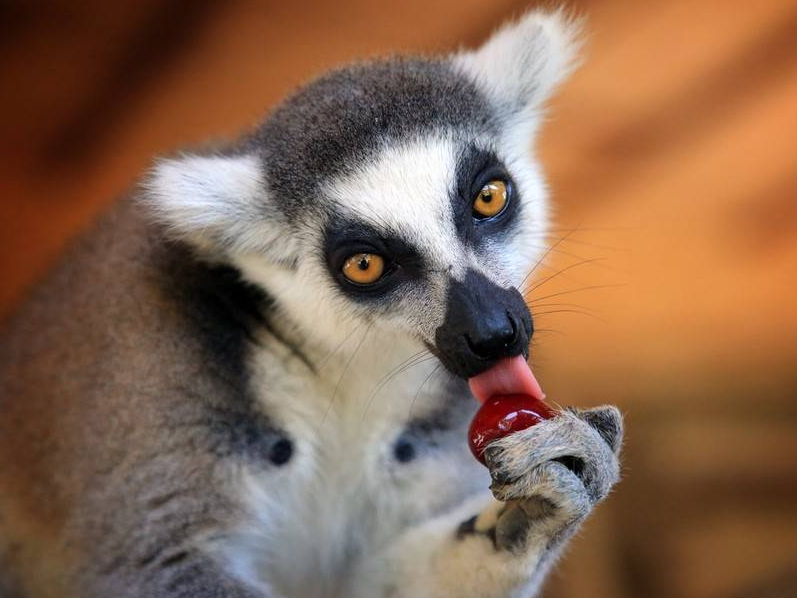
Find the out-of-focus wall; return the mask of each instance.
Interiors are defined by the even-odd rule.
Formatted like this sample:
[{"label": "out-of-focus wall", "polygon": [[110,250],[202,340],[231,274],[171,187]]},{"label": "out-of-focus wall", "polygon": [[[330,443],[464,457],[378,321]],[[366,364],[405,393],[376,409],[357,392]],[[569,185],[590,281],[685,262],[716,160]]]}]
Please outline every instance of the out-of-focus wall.
[{"label": "out-of-focus wall", "polygon": [[[629,418],[624,482],[591,521],[547,586],[548,597],[639,598],[797,597],[797,76],[797,4],[785,0],[636,2],[629,0],[569,2],[589,17],[586,63],[555,99],[538,148],[546,164],[557,211],[550,252],[538,270],[530,299],[538,326],[532,359],[551,396],[565,403],[617,402]],[[398,51],[438,51],[483,40],[493,27],[530,4],[507,0],[415,0],[391,4],[361,0],[285,2],[127,0],[77,3],[55,1],[0,4],[0,320],[8,314],[28,286],[55,260],[65,244],[103,207],[128,188],[155,155],[248,127],[292,87],[320,70],[355,57]]]}]

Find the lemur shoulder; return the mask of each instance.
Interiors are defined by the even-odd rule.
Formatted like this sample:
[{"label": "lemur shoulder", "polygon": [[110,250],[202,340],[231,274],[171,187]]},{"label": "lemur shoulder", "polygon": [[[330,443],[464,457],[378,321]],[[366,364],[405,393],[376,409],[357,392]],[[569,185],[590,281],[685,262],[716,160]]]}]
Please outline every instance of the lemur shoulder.
[{"label": "lemur shoulder", "polygon": [[618,479],[622,421],[616,408],[575,409],[489,445],[485,469],[467,452],[466,429],[477,406],[465,382],[503,359],[527,356],[534,322],[519,289],[537,259],[547,226],[547,191],[531,149],[545,101],[571,68],[577,47],[576,27],[560,13],[532,12],[495,33],[480,49],[434,58],[396,58],[360,63],[325,74],[289,97],[254,130],[226,147],[159,160],[141,189],[109,211],[38,288],[7,326],[0,341],[0,595],[4,598],[179,598],[357,598],[504,598],[534,595],[568,538]]}]

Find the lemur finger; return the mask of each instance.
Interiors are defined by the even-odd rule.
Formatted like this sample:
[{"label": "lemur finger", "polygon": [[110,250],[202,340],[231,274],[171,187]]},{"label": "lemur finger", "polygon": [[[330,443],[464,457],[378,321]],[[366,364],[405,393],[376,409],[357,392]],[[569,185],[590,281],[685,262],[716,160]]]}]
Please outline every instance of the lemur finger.
[{"label": "lemur finger", "polygon": [[531,477],[535,495],[530,498],[515,499],[510,500],[496,523],[495,534],[495,543],[497,548],[519,553],[526,550],[530,534],[536,532],[546,538],[553,538],[560,535],[562,531],[585,517],[592,507],[592,502],[584,486],[575,474],[557,462],[549,462],[535,469]]},{"label": "lemur finger", "polygon": [[616,452],[619,448],[622,429],[622,420],[618,410],[612,407],[583,411],[566,410],[553,419],[510,435],[489,445],[485,452],[485,459],[493,479],[492,491],[499,500],[535,496],[541,481],[535,470],[545,463],[554,462],[571,472],[585,488],[593,503],[603,498],[619,477],[619,465]]}]

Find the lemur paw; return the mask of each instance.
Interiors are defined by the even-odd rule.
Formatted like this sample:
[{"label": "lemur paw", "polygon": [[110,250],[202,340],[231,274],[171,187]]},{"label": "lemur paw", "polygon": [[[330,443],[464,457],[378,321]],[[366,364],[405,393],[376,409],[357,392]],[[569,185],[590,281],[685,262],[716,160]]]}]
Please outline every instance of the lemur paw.
[{"label": "lemur paw", "polygon": [[584,518],[596,503],[605,497],[619,478],[619,455],[623,431],[622,415],[615,407],[605,406],[588,410],[569,409],[554,418],[491,443],[485,451],[485,459],[493,480],[491,489],[496,499],[507,502],[495,525],[495,543],[499,548],[515,550],[522,547],[532,528],[553,539]]}]

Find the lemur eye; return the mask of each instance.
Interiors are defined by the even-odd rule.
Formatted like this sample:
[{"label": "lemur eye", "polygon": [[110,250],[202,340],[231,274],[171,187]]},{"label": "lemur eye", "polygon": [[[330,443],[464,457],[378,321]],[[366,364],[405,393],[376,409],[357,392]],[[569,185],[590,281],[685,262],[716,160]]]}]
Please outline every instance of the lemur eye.
[{"label": "lemur eye", "polygon": [[385,269],[385,263],[383,257],[377,254],[365,253],[360,253],[350,256],[344,263],[342,269],[344,276],[351,282],[360,285],[369,285],[374,283],[382,277]]},{"label": "lemur eye", "polygon": [[481,188],[473,203],[473,209],[474,217],[478,219],[483,219],[490,218],[497,215],[503,211],[507,204],[507,190],[506,183],[500,180],[492,180]]}]

